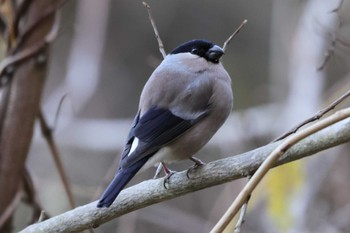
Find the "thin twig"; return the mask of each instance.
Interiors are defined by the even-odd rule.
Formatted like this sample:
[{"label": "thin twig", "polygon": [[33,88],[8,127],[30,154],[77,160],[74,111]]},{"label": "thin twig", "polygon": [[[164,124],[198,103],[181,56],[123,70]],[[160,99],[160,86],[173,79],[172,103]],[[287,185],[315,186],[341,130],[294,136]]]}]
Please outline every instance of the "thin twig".
[{"label": "thin twig", "polygon": [[273,167],[278,159],[285,154],[287,150],[298,142],[310,135],[335,123],[350,117],[350,108],[346,108],[335,113],[327,118],[321,120],[299,132],[287,139],[283,142],[275,149],[271,153],[258,169],[246,185],[241,191],[237,197],[223,216],[218,222],[215,226],[210,233],[222,233],[223,231],[238,212],[249,196],[269,170],[269,169]]},{"label": "thin twig", "polygon": [[333,109],[339,104],[343,101],[350,96],[350,90],[347,91],[347,92],[333,102],[328,106],[318,112],[313,116],[305,120],[293,128],[277,138],[273,140],[273,142],[281,140],[287,137],[292,134],[297,132],[300,128],[307,124],[320,119],[322,117],[327,113]]},{"label": "thin twig", "polygon": [[163,57],[164,58],[166,57],[166,53],[164,47],[164,46],[160,37],[155,23],[153,19],[150,6],[146,2],[142,2],[145,7],[146,7],[149,17],[149,19],[151,23],[157,40],[158,44],[159,50]]},{"label": "thin twig", "polygon": [[[148,3],[144,2],[141,3],[146,7],[148,13],[149,19],[151,23],[153,29],[158,43],[159,50],[164,59],[166,57],[166,53],[164,47],[164,45],[161,39],[157,29],[156,25],[152,16],[152,14],[151,9]],[[154,179],[158,178],[159,175],[161,171],[162,166],[160,162],[155,173],[154,178]]]},{"label": "thin twig", "polygon": [[245,222],[245,218],[247,211],[249,199],[251,195],[249,195],[248,199],[243,205],[241,209],[240,215],[238,220],[235,226],[233,233],[239,233],[241,232],[241,228],[244,222]]},{"label": "thin twig", "polygon": [[41,222],[45,220],[46,216],[46,214],[44,210],[42,210],[39,217],[38,222]]},{"label": "thin twig", "polygon": [[[245,221],[245,219],[248,207],[248,204],[251,197],[251,195],[249,195],[246,200],[246,201],[243,205],[241,209],[240,215],[235,226],[234,231],[233,233],[239,233],[241,232],[241,228]],[[252,176],[249,176],[248,178],[248,182],[250,180]]]},{"label": "thin twig", "polygon": [[155,179],[159,178],[159,176],[162,170],[162,165],[163,164],[159,163],[154,176],[153,179]]},{"label": "thin twig", "polygon": [[73,194],[70,187],[62,161],[61,161],[59,152],[55,142],[53,138],[52,131],[47,122],[41,110],[40,110],[38,116],[42,132],[43,135],[49,147],[58,171],[66,193],[69,201],[70,207],[73,208],[75,207],[75,202],[73,196]]},{"label": "thin twig", "polygon": [[53,128],[54,130],[57,126],[58,122],[58,118],[63,105],[65,99],[67,98],[68,94],[66,94],[68,93],[64,94],[61,98],[58,106],[56,111],[55,118],[53,126]]},{"label": "thin twig", "polygon": [[229,43],[230,43],[234,36],[237,35],[242,28],[248,21],[246,18],[245,20],[243,20],[241,24],[239,26],[231,35],[224,43],[223,47],[223,51],[225,52]]}]

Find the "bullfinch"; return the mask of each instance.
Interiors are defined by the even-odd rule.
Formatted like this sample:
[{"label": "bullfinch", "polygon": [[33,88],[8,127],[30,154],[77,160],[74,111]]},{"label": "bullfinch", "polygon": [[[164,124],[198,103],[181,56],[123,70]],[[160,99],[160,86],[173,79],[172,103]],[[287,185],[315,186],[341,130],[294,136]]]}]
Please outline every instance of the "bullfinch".
[{"label": "bullfinch", "polygon": [[190,159],[195,162],[195,166],[201,165],[201,161],[192,156],[207,143],[226,120],[232,109],[233,99],[231,84],[231,78],[219,60],[224,53],[220,47],[207,40],[192,40],[175,48],[171,53],[167,55],[161,63],[154,71],[145,85],[141,94],[138,111],[133,121],[119,165],[118,169],[113,179],[100,198],[97,207],[109,207],[129,181],[140,171],[155,165],[161,162],[166,173],[170,175],[170,170],[166,167],[165,163],[179,160]]}]

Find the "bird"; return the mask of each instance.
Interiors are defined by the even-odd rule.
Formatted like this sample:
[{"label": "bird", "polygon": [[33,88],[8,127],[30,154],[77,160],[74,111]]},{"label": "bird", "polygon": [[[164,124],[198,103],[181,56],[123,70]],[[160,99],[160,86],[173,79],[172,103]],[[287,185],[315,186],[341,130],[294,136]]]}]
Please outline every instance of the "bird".
[{"label": "bird", "polygon": [[97,208],[109,207],[114,201],[122,190],[137,173],[161,163],[168,178],[173,172],[167,168],[166,163],[189,159],[196,163],[194,167],[202,165],[202,161],[192,156],[197,152],[207,143],[228,118],[233,106],[233,96],[230,76],[220,61],[224,52],[221,47],[208,40],[196,39],[181,44],[170,52],[153,72],[142,90],[137,113],[134,119],[122,153],[118,168],[113,179],[101,196],[97,204]]}]

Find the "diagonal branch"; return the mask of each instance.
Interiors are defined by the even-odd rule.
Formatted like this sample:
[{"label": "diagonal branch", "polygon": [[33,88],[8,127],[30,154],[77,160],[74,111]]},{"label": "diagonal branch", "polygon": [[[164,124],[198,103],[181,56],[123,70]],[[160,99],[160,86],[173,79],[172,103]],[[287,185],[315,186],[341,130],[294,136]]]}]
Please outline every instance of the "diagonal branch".
[{"label": "diagonal branch", "polygon": [[294,145],[303,139],[327,127],[345,119],[350,117],[350,107],[345,109],[341,110],[329,117],[318,122],[311,126],[288,138],[284,141],[275,149],[271,153],[267,158],[257,170],[252,177],[241,191],[237,197],[223,216],[220,220],[212,230],[211,233],[219,233],[223,232],[230,222],[238,212],[243,205],[250,196],[253,191],[267,173],[274,165],[279,158],[283,155]]},{"label": "diagonal branch", "polygon": [[336,100],[326,107],[318,112],[313,116],[305,120],[296,126],[292,129],[288,131],[274,140],[274,142],[277,141],[284,139],[290,135],[295,133],[302,127],[314,121],[318,120],[322,117],[327,113],[332,110],[339,104],[349,97],[350,95],[350,90],[348,90],[348,91],[338,98]]},{"label": "diagonal branch", "polygon": [[149,19],[152,25],[152,27],[154,31],[158,44],[159,50],[163,57],[164,59],[166,56],[166,54],[163,43],[160,37],[155,23],[153,19],[150,6],[145,2],[142,2],[143,4],[147,9],[148,15],[149,15]]},{"label": "diagonal branch", "polygon": [[[211,162],[201,168],[189,179],[186,178],[186,171],[177,173],[171,177],[168,189],[163,189],[163,179],[148,180],[122,191],[113,205],[109,208],[98,209],[95,202],[90,203],[47,220],[30,226],[23,230],[22,233],[35,232],[76,232],[100,225],[115,218],[135,210],[199,190],[234,180],[250,174],[258,168],[266,158],[281,142],[276,142],[242,154]],[[276,166],[309,156],[318,152],[350,141],[350,119],[346,119],[323,130],[313,135],[308,137],[292,147],[287,153],[278,160]]]},{"label": "diagonal branch", "polygon": [[240,31],[243,27],[248,21],[246,18],[245,20],[243,20],[241,24],[239,26],[229,37],[224,43],[223,47],[223,51],[225,52],[227,48],[227,47],[231,41]]},{"label": "diagonal branch", "polygon": [[75,203],[72,191],[63,164],[55,141],[52,132],[52,130],[48,124],[43,114],[42,110],[39,110],[39,112],[38,117],[41,128],[42,134],[46,141],[48,145],[58,171],[59,175],[64,187],[64,189],[67,195],[70,207],[73,208],[75,207]]}]

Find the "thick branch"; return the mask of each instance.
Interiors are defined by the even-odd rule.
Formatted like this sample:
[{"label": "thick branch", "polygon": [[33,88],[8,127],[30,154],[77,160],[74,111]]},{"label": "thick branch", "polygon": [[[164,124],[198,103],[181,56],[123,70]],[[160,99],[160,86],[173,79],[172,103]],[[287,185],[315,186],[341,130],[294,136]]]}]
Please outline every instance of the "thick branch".
[{"label": "thick branch", "polygon": [[[42,12],[49,8],[53,3],[59,1],[42,1],[36,0],[31,3],[24,15],[19,16],[23,21],[18,29],[19,36],[23,34],[33,22],[38,22],[32,29],[27,33],[27,38],[21,44],[1,65],[1,69],[7,70],[8,72],[0,72],[0,80],[6,75],[7,83],[2,86],[3,94],[0,103],[0,188],[1,192],[0,205],[0,214],[6,211],[16,195],[23,176],[23,171],[32,136],[35,118],[37,114],[44,82],[47,70],[47,63],[38,58],[48,57],[48,48],[46,45],[47,36],[51,34],[55,19],[54,15],[55,11],[46,17],[44,21],[39,20]],[[9,75],[8,70],[13,70]]]},{"label": "thick branch", "polygon": [[[246,153],[211,162],[199,169],[197,173],[191,174],[191,179],[186,179],[186,172],[180,172],[173,175],[170,180],[169,189],[163,189],[163,179],[148,180],[122,191],[113,205],[109,208],[98,209],[95,202],[90,203],[47,220],[30,226],[23,230],[22,233],[35,232],[77,232],[88,228],[97,226],[112,219],[138,209],[192,192],[216,185],[231,181],[248,175],[255,171],[266,158],[268,154],[280,144],[280,142],[270,144]],[[276,166],[296,160],[314,154],[318,152],[350,141],[350,119],[346,119],[303,140],[291,148],[278,162]]]}]

